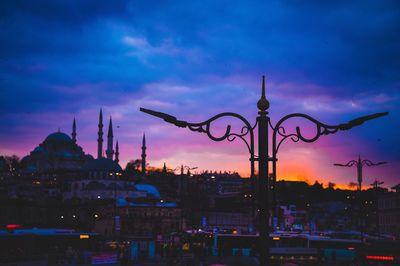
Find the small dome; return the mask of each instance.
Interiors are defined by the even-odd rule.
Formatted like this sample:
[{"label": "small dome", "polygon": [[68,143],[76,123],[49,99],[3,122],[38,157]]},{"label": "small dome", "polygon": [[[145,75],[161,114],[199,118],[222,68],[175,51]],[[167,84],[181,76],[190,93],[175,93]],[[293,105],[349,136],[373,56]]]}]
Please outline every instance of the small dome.
[{"label": "small dome", "polygon": [[45,149],[43,147],[39,146],[35,148],[33,152],[34,153],[47,153]]},{"label": "small dome", "polygon": [[67,134],[60,132],[56,132],[47,136],[44,142],[72,142],[72,140]]},{"label": "small dome", "polygon": [[122,169],[118,163],[110,159],[104,158],[97,158],[99,159],[95,159],[91,160],[85,165],[84,170],[88,172],[100,172],[98,171],[105,172],[114,172],[114,173],[118,172],[122,172]]},{"label": "small dome", "polygon": [[157,188],[152,185],[148,184],[138,184],[136,185],[135,186],[136,190],[141,191],[147,192],[150,195],[156,198],[160,198],[160,193],[157,189]]}]

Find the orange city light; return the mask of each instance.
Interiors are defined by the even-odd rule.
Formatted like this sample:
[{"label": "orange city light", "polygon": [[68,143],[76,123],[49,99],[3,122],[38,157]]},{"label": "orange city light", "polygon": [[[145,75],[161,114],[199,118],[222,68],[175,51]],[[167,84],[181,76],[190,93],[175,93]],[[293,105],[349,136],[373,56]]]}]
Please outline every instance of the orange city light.
[{"label": "orange city light", "polygon": [[80,235],[80,239],[89,239],[89,235],[83,234],[84,235]]},{"label": "orange city light", "polygon": [[279,241],[280,239],[280,237],[273,237],[274,242],[275,241]]}]

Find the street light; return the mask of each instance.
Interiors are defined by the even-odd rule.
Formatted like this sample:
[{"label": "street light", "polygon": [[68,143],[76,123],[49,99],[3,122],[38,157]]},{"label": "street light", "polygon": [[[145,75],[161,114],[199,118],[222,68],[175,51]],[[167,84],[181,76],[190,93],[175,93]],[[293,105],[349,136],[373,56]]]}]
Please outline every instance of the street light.
[{"label": "street light", "polygon": [[361,187],[363,179],[363,172],[362,170],[364,166],[377,166],[382,165],[388,163],[384,161],[376,163],[366,159],[362,160],[359,154],[358,160],[350,160],[348,163],[344,164],[335,163],[334,166],[345,167],[353,167],[353,166],[357,167],[357,172],[358,190],[362,191],[361,190]]},{"label": "street light", "polygon": [[183,165],[179,166],[177,166],[174,170],[173,168],[173,172],[175,172],[179,170],[180,170],[180,175],[184,176],[182,175],[184,175],[184,170],[187,170],[187,176],[188,174],[190,177],[191,172],[189,171],[194,170],[199,168],[197,167],[190,167],[186,165],[181,164]]},{"label": "street light", "polygon": [[[370,167],[371,166],[377,166],[382,165],[388,163],[384,161],[376,163],[374,163],[367,159],[362,160],[359,154],[358,159],[358,160],[351,160],[345,164],[343,164],[335,163],[334,166],[345,167],[353,167],[353,166],[357,168],[357,179],[358,183],[359,211],[359,228],[361,236],[361,238],[363,233],[362,222],[362,203],[361,196],[363,177],[363,167],[366,166]],[[374,115],[370,116],[371,117]]]},{"label": "street light", "polygon": [[[269,162],[272,162],[272,178],[274,195],[273,200],[273,209],[276,209],[276,168],[277,154],[280,146],[284,140],[289,139],[295,142],[302,141],[310,143],[315,141],[322,135],[326,135],[335,133],[340,130],[348,130],[365,122],[389,114],[387,113],[379,113],[358,118],[350,121],[346,123],[334,126],[324,124],[307,115],[298,113],[288,115],[279,120],[275,126],[272,125],[267,111],[270,105],[265,95],[265,78],[263,75],[262,86],[262,94],[260,100],[256,103],[259,110],[255,125],[253,127],[250,122],[242,116],[238,114],[230,112],[226,112],[218,114],[203,122],[197,123],[193,123],[178,119],[168,114],[143,108],[140,108],[141,111],[159,118],[178,127],[187,128],[192,131],[206,134],[212,141],[220,141],[227,140],[231,142],[237,139],[241,139],[245,143],[250,154],[250,176],[252,181],[253,195],[255,188],[255,161],[258,161],[258,191],[259,225],[259,245],[260,261],[261,265],[266,265],[269,255],[269,219],[268,196],[268,184]],[[303,135],[301,129],[297,125],[295,133],[286,133],[283,123],[291,118],[303,118],[315,124],[316,128],[316,134],[312,137],[307,137]],[[223,117],[229,117],[238,119],[244,124],[239,132],[233,132],[231,125],[227,125],[223,134],[218,136],[214,135],[210,129],[212,123]],[[258,157],[255,157],[254,142],[254,131],[258,126]],[[269,141],[269,126],[272,131],[272,157],[269,156],[268,139]],[[252,214],[254,219],[254,202],[253,202]],[[276,139],[280,137],[279,141]]]}]

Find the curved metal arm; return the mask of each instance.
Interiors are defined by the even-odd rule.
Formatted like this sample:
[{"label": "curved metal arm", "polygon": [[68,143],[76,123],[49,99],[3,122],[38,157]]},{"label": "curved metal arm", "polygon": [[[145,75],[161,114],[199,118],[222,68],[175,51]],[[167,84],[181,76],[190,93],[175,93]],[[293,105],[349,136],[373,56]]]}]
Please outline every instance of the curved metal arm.
[{"label": "curved metal arm", "polygon": [[190,167],[186,165],[182,166],[177,166],[171,171],[175,171],[174,172],[182,169],[187,170],[194,170],[199,168],[197,167]]},{"label": "curved metal arm", "polygon": [[362,165],[372,166],[376,166],[385,164],[388,162],[382,161],[384,162],[373,163],[372,161],[365,159],[367,160],[363,160],[362,163]]},{"label": "curved metal arm", "polygon": [[[388,114],[388,112],[383,112],[370,115],[364,116],[339,125],[329,125],[322,123],[308,115],[299,113],[290,114],[280,119],[277,123],[273,129],[273,151],[275,154],[278,152],[279,148],[283,141],[289,138],[294,142],[302,141],[309,143],[316,141],[321,135],[333,134],[340,130],[348,130],[356,126],[358,126],[369,120],[384,116]],[[295,129],[295,133],[287,134],[285,128],[281,125],[289,119],[294,117],[303,118],[315,124],[316,128],[315,135],[311,137],[307,137],[303,135],[300,127],[298,125]],[[276,145],[276,140],[277,134],[283,137]]]},{"label": "curved metal arm", "polygon": [[[316,141],[321,135],[335,134],[339,130],[346,130],[350,128],[347,124],[342,124],[334,126],[325,124],[320,122],[308,115],[300,113],[293,113],[295,114],[290,114],[286,116],[279,120],[273,129],[273,151],[275,155],[278,151],[280,146],[288,137],[294,142],[303,141],[309,143]],[[294,133],[287,134],[285,128],[281,125],[286,121],[291,118],[303,118],[315,124],[316,128],[315,135],[311,137],[304,136],[299,126],[296,126]],[[277,145],[276,141],[277,135],[283,136]]]},{"label": "curved metal arm", "polygon": [[[238,138],[242,140],[246,145],[253,159],[254,157],[254,137],[253,128],[247,120],[242,116],[238,114],[230,112],[221,113],[216,115],[209,119],[203,122],[197,123],[191,123],[186,121],[180,120],[173,116],[164,113],[151,110],[143,108],[140,108],[140,111],[144,112],[157,117],[161,118],[165,121],[173,124],[176,126],[186,128],[186,127],[193,131],[207,134],[208,137],[214,141],[222,141],[226,139],[231,142]],[[222,117],[233,117],[238,119],[242,121],[244,125],[239,133],[234,133],[231,129],[231,125],[228,124],[225,129],[225,133],[220,136],[215,136],[211,131],[211,127],[212,123]],[[244,138],[248,133],[250,136],[250,143]]]},{"label": "curved metal arm", "polygon": [[334,166],[346,167],[350,167],[354,166],[358,164],[358,162],[354,160],[349,161],[347,164],[341,164],[335,163]]}]

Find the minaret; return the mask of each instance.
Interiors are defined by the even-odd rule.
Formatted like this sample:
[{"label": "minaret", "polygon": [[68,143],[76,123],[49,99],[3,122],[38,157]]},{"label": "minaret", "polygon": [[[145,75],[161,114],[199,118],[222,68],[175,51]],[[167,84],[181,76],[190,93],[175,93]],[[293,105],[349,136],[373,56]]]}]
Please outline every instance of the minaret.
[{"label": "minaret", "polygon": [[146,171],[146,143],[145,134],[143,134],[142,145],[142,152],[141,156],[142,160],[142,174],[145,175]]},{"label": "minaret", "polygon": [[72,139],[72,141],[75,145],[76,143],[76,134],[77,136],[76,131],[76,125],[75,116],[74,118],[72,128],[72,135],[71,133]]},{"label": "minaret", "polygon": [[163,167],[162,171],[163,173],[167,173],[167,169],[165,161]]},{"label": "minaret", "polygon": [[100,110],[99,120],[98,129],[99,127],[98,136],[98,158],[102,158],[103,148],[103,130],[102,132],[103,127],[103,123],[102,108]]},{"label": "minaret", "polygon": [[110,120],[109,125],[107,139],[108,137],[107,148],[106,153],[107,159],[111,159],[112,161],[114,152],[113,149],[113,134],[112,119],[110,115]]},{"label": "minaret", "polygon": [[119,163],[119,149],[118,140],[116,141],[115,156],[115,162],[118,163]]}]

